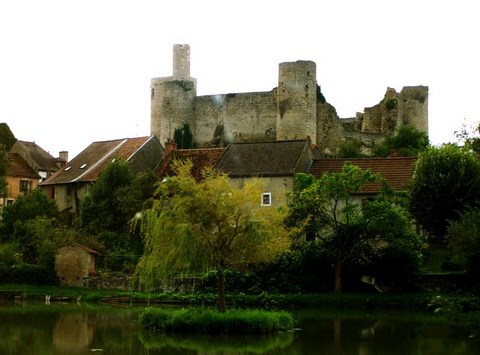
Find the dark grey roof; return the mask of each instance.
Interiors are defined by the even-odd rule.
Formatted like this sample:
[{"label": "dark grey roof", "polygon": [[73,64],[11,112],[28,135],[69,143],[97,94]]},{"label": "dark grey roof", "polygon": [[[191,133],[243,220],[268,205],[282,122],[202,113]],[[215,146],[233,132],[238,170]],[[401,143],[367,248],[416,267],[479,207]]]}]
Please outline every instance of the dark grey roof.
[{"label": "dark grey roof", "polygon": [[58,166],[56,164],[56,159],[43,149],[34,142],[30,142],[17,140],[10,150],[11,153],[19,153],[22,157],[34,170],[39,171],[54,172],[58,170]]},{"label": "dark grey roof", "polygon": [[215,165],[214,168],[224,172],[233,177],[262,176],[286,176],[293,175],[298,172],[306,172],[312,159],[312,153],[309,139],[303,140],[278,141],[262,142],[255,142],[233,143],[229,145]]}]

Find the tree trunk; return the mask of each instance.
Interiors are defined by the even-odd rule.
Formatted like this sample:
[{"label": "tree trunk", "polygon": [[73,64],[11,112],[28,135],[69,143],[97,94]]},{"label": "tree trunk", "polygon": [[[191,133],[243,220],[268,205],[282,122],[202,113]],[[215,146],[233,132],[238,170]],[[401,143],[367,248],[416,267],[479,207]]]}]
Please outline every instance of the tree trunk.
[{"label": "tree trunk", "polygon": [[226,310],[225,286],[225,272],[223,268],[221,268],[217,271],[218,285],[218,303],[219,311],[221,312],[225,312]]},{"label": "tree trunk", "polygon": [[334,266],[335,280],[335,287],[334,291],[337,293],[341,293],[342,291],[342,262],[337,261]]}]

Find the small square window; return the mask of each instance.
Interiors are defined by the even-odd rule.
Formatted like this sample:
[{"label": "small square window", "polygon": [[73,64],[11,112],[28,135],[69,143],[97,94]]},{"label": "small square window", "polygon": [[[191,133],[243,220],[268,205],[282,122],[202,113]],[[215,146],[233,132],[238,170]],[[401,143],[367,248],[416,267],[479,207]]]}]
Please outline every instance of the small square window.
[{"label": "small square window", "polygon": [[262,198],[261,205],[264,206],[271,206],[271,193],[269,192],[267,193],[262,193]]}]

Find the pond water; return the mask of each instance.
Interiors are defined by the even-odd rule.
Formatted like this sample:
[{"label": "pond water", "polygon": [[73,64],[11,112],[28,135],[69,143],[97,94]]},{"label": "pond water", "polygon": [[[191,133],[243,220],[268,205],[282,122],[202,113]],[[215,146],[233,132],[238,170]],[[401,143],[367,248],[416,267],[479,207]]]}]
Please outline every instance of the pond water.
[{"label": "pond water", "polygon": [[257,337],[205,336],[154,334],[142,331],[138,323],[138,316],[145,307],[133,307],[86,305],[35,304],[0,304],[0,354],[44,355],[51,354],[156,354],[351,354],[365,355],[370,354],[434,355],[447,354],[451,355],[480,354],[480,344],[445,324],[438,322],[419,314],[406,314],[386,312],[368,314],[347,312],[337,313],[314,309],[306,309],[294,311],[300,330],[288,333]]}]

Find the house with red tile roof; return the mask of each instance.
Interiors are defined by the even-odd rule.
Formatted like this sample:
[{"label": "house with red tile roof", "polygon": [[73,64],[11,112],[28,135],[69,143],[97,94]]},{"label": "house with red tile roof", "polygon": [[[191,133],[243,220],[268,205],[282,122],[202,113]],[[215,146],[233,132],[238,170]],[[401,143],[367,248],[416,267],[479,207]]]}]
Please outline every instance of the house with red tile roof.
[{"label": "house with red tile roof", "polygon": [[172,142],[165,143],[165,156],[156,172],[157,176],[162,179],[168,176],[172,176],[175,174],[173,170],[173,162],[177,160],[182,161],[190,160],[192,164],[192,174],[198,182],[201,178],[204,170],[213,168],[213,167],[226,148],[210,148],[188,149],[176,149],[176,144]]},{"label": "house with red tile roof", "polygon": [[[343,166],[347,161],[365,170],[369,168],[371,172],[380,174],[386,181],[391,188],[396,191],[403,191],[407,190],[409,182],[413,175],[415,161],[417,157],[389,157],[385,158],[366,158],[344,159],[333,159],[328,158],[322,159],[315,159],[310,167],[309,172],[318,179],[325,173],[337,173],[341,172]],[[370,196],[379,193],[383,184],[379,181],[365,184],[360,195]]]},{"label": "house with red tile roof", "polygon": [[78,214],[80,200],[88,190],[88,187],[98,179],[99,175],[112,160],[121,159],[130,163],[134,172],[138,173],[144,171],[155,171],[163,157],[163,149],[157,137],[152,135],[143,137],[118,139],[114,140],[93,142],[84,150],[53,175],[38,185],[48,196],[56,201],[60,212],[66,211],[75,215]]}]

